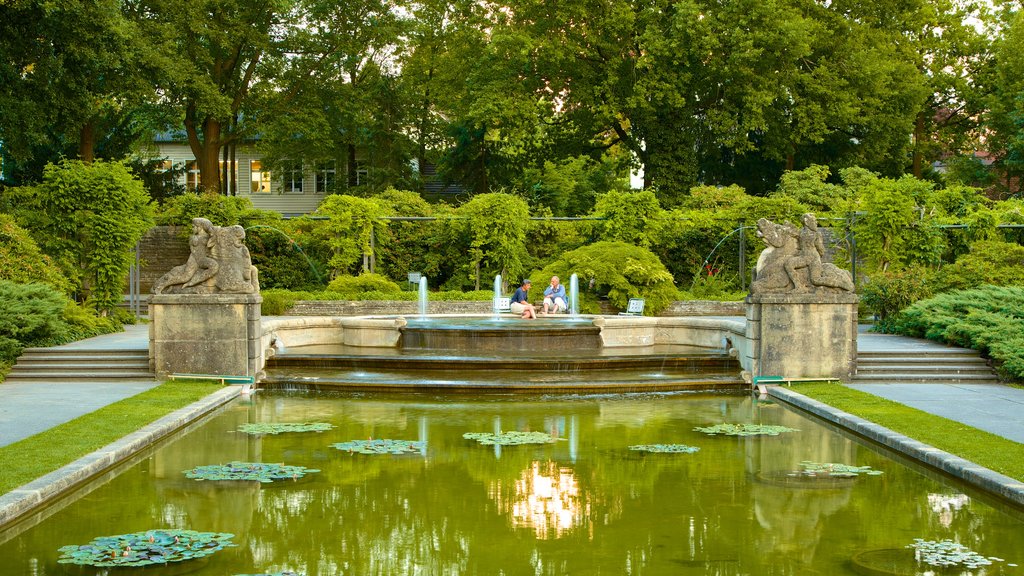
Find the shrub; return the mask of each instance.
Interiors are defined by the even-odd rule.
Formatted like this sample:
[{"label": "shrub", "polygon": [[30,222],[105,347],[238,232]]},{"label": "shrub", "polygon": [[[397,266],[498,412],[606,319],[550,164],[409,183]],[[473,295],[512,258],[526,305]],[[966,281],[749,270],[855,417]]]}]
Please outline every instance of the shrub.
[{"label": "shrub", "polygon": [[62,319],[68,298],[51,286],[38,283],[20,284],[0,279],[0,361],[11,362],[18,356],[24,347],[35,345],[60,334],[66,326]]},{"label": "shrub", "polygon": [[457,240],[468,255],[468,278],[475,280],[477,270],[484,279],[498,274],[512,278],[520,277],[526,269],[524,259],[527,253],[527,231],[530,225],[528,204],[521,198],[505,193],[479,194],[459,208],[456,214],[463,219],[454,221],[452,227],[455,232]]},{"label": "shrub", "polygon": [[326,216],[327,220],[310,229],[316,238],[330,249],[328,265],[333,275],[350,273],[360,269],[360,260],[366,261],[371,251],[371,239],[375,236],[381,236],[386,229],[386,223],[380,218],[388,215],[389,208],[384,202],[371,198],[364,198],[348,195],[330,195],[322,202],[315,213],[316,216]]},{"label": "shrub", "polygon": [[892,324],[892,332],[911,336],[922,337],[946,343],[973,348],[988,354],[1001,363],[1001,368],[1008,374],[1017,379],[1024,379],[1024,287],[1007,287],[984,286],[974,289],[953,291],[916,303],[899,314]]},{"label": "shrub", "polygon": [[663,212],[654,193],[648,190],[643,191],[611,191],[598,196],[593,213],[594,217],[605,218],[598,227],[603,240],[625,242],[648,248],[661,229]]},{"label": "shrub", "polygon": [[871,276],[870,281],[860,287],[861,303],[871,312],[878,316],[879,322],[878,330],[886,331],[889,320],[906,307],[920,300],[931,296],[932,292],[927,281],[927,270],[917,267],[913,267],[901,270],[877,273]]},{"label": "shrub", "polygon": [[322,264],[317,264],[293,238],[300,235],[293,231],[291,234],[281,228],[287,228],[287,222],[281,222],[278,226],[256,225],[247,229],[245,243],[250,252],[253,265],[258,268],[261,288],[274,288],[297,289],[312,287],[321,288],[325,280],[321,275]]},{"label": "shrub", "polygon": [[369,273],[365,273],[358,276],[339,276],[330,282],[327,288],[328,291],[344,294],[351,294],[374,291],[386,294],[390,294],[401,292],[401,288],[398,284],[379,274]]},{"label": "shrub", "polygon": [[36,282],[45,283],[65,293],[70,292],[70,283],[53,261],[43,253],[28,232],[17,225],[11,216],[0,213],[0,279],[22,284]]},{"label": "shrub", "polygon": [[193,218],[200,217],[208,219],[216,226],[229,226],[238,224],[247,225],[252,222],[280,220],[281,216],[274,212],[256,209],[248,198],[233,196],[227,196],[211,192],[188,192],[164,201],[156,217],[157,225],[180,226],[190,231]]},{"label": "shrub", "polygon": [[1024,285],[1024,247],[1017,244],[997,241],[982,241],[972,245],[969,253],[960,256],[954,264],[947,265],[934,274],[933,286],[934,292],[943,292],[959,289],[966,289],[986,284],[999,286],[1016,285]]},{"label": "shrub", "polygon": [[42,249],[56,259],[69,277],[80,290],[79,299],[91,304],[95,309],[105,313],[121,301],[129,268],[134,260],[133,248],[151,224],[149,198],[142,185],[123,163],[98,161],[88,164],[77,161],[65,161],[58,165],[47,165],[43,179],[31,201],[31,206],[38,214],[40,224],[32,229]]},{"label": "shrub", "polygon": [[612,305],[620,309],[625,309],[629,298],[645,298],[645,313],[656,314],[668,306],[678,295],[670,274],[655,254],[644,248],[621,242],[603,241],[571,251],[530,277],[536,287],[548,286],[551,275],[558,275],[567,282],[573,272],[578,275],[580,290],[580,311],[595,313],[599,311],[598,299],[605,296]]}]

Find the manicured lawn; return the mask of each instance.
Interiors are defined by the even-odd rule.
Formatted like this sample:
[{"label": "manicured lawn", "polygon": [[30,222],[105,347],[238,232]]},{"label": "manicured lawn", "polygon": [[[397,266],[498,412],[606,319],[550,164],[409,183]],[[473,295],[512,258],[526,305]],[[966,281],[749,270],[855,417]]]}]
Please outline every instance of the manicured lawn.
[{"label": "manicured lawn", "polygon": [[201,381],[169,381],[145,392],[112,404],[41,433],[0,448],[0,495],[55,470],[140,428],[170,413],[210,394],[222,387],[220,383]]},{"label": "manicured lawn", "polygon": [[849,413],[860,417],[1018,480],[1024,480],[1024,445],[952,420],[940,417],[864,392],[833,384],[823,383],[802,383],[793,385],[793,389],[809,397]]}]

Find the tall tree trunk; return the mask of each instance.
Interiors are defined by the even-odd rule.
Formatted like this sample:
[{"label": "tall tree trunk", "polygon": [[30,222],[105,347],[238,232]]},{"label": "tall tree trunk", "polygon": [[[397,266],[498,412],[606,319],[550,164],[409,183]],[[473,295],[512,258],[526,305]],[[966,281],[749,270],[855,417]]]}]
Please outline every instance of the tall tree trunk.
[{"label": "tall tree trunk", "polygon": [[347,184],[348,188],[355,188],[358,184],[358,178],[356,160],[356,146],[353,144],[347,144]]},{"label": "tall tree trunk", "polygon": [[198,166],[200,177],[200,186],[202,190],[216,193],[220,191],[220,179],[219,160],[221,125],[220,120],[208,116],[203,121],[201,139],[198,130],[194,105],[190,104],[187,108],[184,123],[189,144]]},{"label": "tall tree trunk", "polygon": [[915,121],[914,138],[914,143],[912,159],[912,173],[917,178],[921,178],[923,170],[923,160],[922,160],[925,135],[925,116],[923,110],[917,114]]},{"label": "tall tree trunk", "polygon": [[79,157],[82,162],[89,164],[93,162],[95,158],[96,128],[96,124],[94,119],[89,119],[81,128],[79,134]]}]

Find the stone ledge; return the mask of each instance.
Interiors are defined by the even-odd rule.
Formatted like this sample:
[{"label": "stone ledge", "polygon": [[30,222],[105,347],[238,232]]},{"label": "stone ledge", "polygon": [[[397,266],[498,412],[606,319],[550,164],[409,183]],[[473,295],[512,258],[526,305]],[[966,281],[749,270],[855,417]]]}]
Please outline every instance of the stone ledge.
[{"label": "stone ledge", "polygon": [[786,388],[774,386],[768,388],[770,395],[785,402],[903,454],[922,463],[958,478],[977,488],[1020,506],[1024,505],[1024,483],[976,464],[972,462],[893,431],[864,419],[842,411]]},{"label": "stone ledge", "polygon": [[240,394],[242,386],[231,386],[217,391],[202,399],[167,415],[55,471],[45,475],[0,496],[0,528],[7,525],[68,492],[107,469],[127,459],[161,439],[225,404]]}]

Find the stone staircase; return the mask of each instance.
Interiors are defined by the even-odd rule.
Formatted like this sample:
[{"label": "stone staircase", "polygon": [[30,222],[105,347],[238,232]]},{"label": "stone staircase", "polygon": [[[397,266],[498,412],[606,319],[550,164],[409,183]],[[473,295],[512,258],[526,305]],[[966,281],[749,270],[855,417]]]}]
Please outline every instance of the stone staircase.
[{"label": "stone staircase", "polygon": [[999,380],[996,373],[980,355],[977,351],[967,349],[950,348],[941,350],[887,351],[862,351],[858,353],[857,366],[857,373],[851,382],[859,384],[879,383],[890,384],[932,383],[951,384],[998,384]]},{"label": "stone staircase", "polygon": [[148,349],[105,349],[101,350],[65,348],[27,348],[22,354],[4,380],[5,383],[43,381],[106,381],[129,380],[151,380],[155,378],[149,367]]}]

